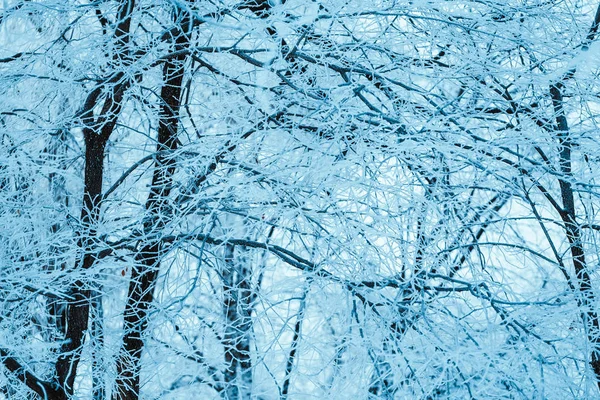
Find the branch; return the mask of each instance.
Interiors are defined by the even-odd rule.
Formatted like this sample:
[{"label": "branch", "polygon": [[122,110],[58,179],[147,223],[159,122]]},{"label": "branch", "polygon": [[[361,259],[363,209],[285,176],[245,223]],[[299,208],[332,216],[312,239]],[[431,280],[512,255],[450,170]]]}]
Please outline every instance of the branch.
[{"label": "branch", "polygon": [[102,195],[102,199],[105,199],[121,185],[125,179],[141,165],[145,162],[160,156],[164,153],[167,153],[167,151],[159,151],[148,155],[139,160],[135,163],[117,179],[113,185]]},{"label": "branch", "polygon": [[0,63],[7,63],[18,59],[22,57],[25,53],[20,52],[8,57],[0,59]]},{"label": "branch", "polygon": [[28,370],[14,358],[10,356],[7,350],[0,348],[0,357],[5,367],[21,382],[43,399],[58,399],[62,398],[62,393],[57,389],[56,384],[41,380],[41,379]]}]

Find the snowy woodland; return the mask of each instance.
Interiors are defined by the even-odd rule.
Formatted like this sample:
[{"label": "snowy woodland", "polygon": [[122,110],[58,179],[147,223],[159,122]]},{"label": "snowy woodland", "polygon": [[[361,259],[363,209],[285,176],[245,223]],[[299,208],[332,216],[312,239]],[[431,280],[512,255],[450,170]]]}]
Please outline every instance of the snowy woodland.
[{"label": "snowy woodland", "polygon": [[181,400],[412,399],[600,399],[600,2],[580,0],[2,0],[0,20],[0,399]]}]

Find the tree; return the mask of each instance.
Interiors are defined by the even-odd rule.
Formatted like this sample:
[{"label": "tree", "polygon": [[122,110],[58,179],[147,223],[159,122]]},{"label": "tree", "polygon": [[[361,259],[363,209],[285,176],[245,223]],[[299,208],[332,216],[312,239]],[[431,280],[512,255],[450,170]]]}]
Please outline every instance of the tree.
[{"label": "tree", "polygon": [[0,56],[2,161],[0,165],[0,259],[3,265],[0,351],[4,397],[64,399],[73,398],[113,399],[213,397],[226,399],[323,397],[328,398],[600,398],[599,318],[596,303],[598,251],[596,205],[598,66],[595,61],[600,10],[594,2],[488,1],[273,1],[125,0],[96,2],[8,1],[1,17],[3,50]]}]

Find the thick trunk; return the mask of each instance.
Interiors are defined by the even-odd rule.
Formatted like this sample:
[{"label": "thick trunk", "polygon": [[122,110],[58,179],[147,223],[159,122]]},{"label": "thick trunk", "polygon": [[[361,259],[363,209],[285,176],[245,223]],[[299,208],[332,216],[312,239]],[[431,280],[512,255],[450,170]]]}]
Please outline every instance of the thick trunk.
[{"label": "thick trunk", "polygon": [[[100,101],[101,88],[96,88],[86,100],[81,117],[84,126],[83,133],[85,141],[85,158],[83,203],[80,220],[81,225],[78,243],[80,254],[76,264],[77,269],[90,269],[97,259],[95,244],[97,234],[96,227],[99,221],[104,169],[104,154],[106,145],[115,128],[118,118],[123,106],[124,95],[130,83],[120,72],[107,81],[113,85],[110,93],[105,99],[101,111],[97,118],[94,117],[94,109]],[[66,324],[66,331],[63,344],[60,349],[60,356],[55,366],[57,381],[67,399],[73,396],[74,384],[85,335],[88,329],[92,288],[88,283],[78,278],[69,289],[69,294],[72,298],[67,305],[65,316]],[[114,39],[119,48],[114,57],[115,61],[127,59],[127,48],[131,17],[135,2],[134,0],[123,0],[118,15],[119,21],[114,34]]]},{"label": "thick trunk", "polygon": [[[89,269],[95,262],[94,249],[93,243],[96,236],[95,226],[98,221],[100,213],[100,200],[102,191],[104,151],[107,140],[92,130],[86,128],[85,135],[86,150],[85,155],[85,180],[83,206],[81,214],[82,231],[77,245],[81,250],[82,255],[78,263],[77,268]],[[59,384],[68,398],[73,394],[73,386],[80,357],[81,349],[88,326],[90,290],[86,283],[79,279],[69,288],[69,294],[73,299],[67,304],[66,319],[66,328],[65,340],[60,350],[60,356],[56,365],[56,372]]]}]

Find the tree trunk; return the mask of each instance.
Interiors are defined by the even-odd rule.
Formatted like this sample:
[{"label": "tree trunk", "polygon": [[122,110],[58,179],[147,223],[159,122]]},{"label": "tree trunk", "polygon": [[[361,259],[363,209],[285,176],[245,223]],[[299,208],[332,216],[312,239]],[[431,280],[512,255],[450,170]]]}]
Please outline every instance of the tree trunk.
[{"label": "tree trunk", "polygon": [[[86,99],[81,118],[84,125],[83,132],[85,143],[85,158],[83,203],[80,220],[81,226],[78,243],[80,254],[75,268],[85,270],[92,267],[97,258],[95,244],[97,233],[96,228],[100,215],[104,167],[104,154],[106,145],[114,129],[123,105],[124,94],[130,84],[123,73],[118,73],[106,82],[112,85],[110,94],[105,98],[102,109],[98,117],[94,119],[94,109],[98,103],[102,89],[98,86]],[[67,305],[65,318],[66,322],[66,332],[63,344],[60,349],[60,356],[55,366],[58,383],[64,392],[64,397],[69,398],[73,395],[75,378],[85,335],[88,329],[91,295],[91,289],[88,283],[78,278],[67,292],[73,298]],[[119,22],[113,35],[118,48],[113,58],[117,60],[127,59],[127,46],[132,12],[135,4],[135,0],[123,0],[118,14]]]},{"label": "tree trunk", "polygon": [[225,348],[225,363],[224,382],[225,390],[221,393],[226,400],[250,400],[252,392],[252,364],[250,348],[252,321],[252,304],[253,294],[250,281],[250,272],[248,268],[247,260],[236,258],[235,245],[226,244],[224,250],[225,271],[223,273],[223,310],[226,322],[223,344]]},{"label": "tree trunk", "polygon": [[[139,398],[140,386],[141,357],[144,345],[143,337],[148,325],[149,310],[153,301],[153,295],[162,255],[162,246],[159,238],[153,238],[144,242],[133,267],[124,316],[124,337],[117,364],[117,376],[113,398],[120,400],[131,400]],[[175,162],[167,152],[177,150],[177,133],[179,125],[179,113],[186,55],[180,54],[165,62],[163,70],[164,83],[160,95],[162,101],[158,132],[157,157],[152,180],[151,190],[145,206],[147,219],[144,225],[145,234],[151,237],[163,228],[168,218],[167,204],[171,189],[172,177],[175,171]],[[176,40],[176,51],[183,49],[188,42],[185,32],[180,32]],[[175,22],[178,18],[178,13],[175,13]]]},{"label": "tree trunk", "polygon": [[562,175],[559,179],[559,183],[563,206],[561,217],[568,242],[575,272],[574,287],[578,289],[577,300],[588,341],[591,346],[591,351],[589,364],[595,375],[597,383],[600,390],[600,321],[595,309],[596,300],[585,256],[580,227],[577,222],[574,193],[571,182],[573,178],[572,171],[572,149],[574,144],[570,134],[568,122],[565,113],[562,91],[563,85],[559,83],[551,86],[550,91],[556,117],[557,129],[557,138],[560,146],[559,161]]},{"label": "tree trunk", "polygon": [[[77,264],[77,268],[89,269],[95,263],[94,246],[94,240],[96,236],[95,226],[99,219],[103,177],[103,167],[104,151],[107,139],[90,129],[84,130],[86,148],[85,157],[85,181],[83,205],[81,216],[82,231],[78,243],[82,255]],[[79,279],[69,288],[69,294],[73,299],[67,304],[66,319],[66,328],[65,341],[60,350],[60,356],[56,365],[56,371],[59,385],[64,391],[67,398],[73,394],[73,385],[84,339],[88,326],[90,290],[86,282]]]}]

